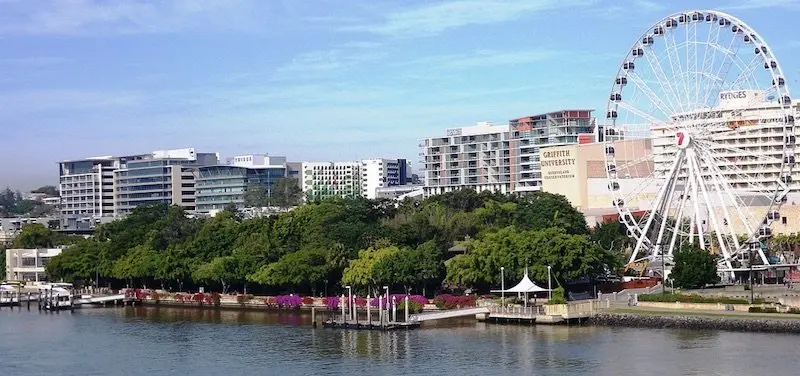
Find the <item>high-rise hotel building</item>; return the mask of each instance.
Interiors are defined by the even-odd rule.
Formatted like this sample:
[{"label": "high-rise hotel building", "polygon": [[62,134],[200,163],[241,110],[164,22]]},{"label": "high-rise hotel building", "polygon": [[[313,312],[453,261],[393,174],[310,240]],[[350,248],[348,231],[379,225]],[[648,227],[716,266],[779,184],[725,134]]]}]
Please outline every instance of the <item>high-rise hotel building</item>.
[{"label": "high-rise hotel building", "polygon": [[505,193],[533,191],[540,190],[542,185],[541,168],[539,160],[539,152],[542,147],[593,142],[597,139],[596,126],[591,110],[564,110],[515,119],[507,125],[500,125],[484,122],[468,127],[447,129],[444,136],[427,137],[419,144],[424,165],[424,190],[426,196],[444,193],[464,188]]}]

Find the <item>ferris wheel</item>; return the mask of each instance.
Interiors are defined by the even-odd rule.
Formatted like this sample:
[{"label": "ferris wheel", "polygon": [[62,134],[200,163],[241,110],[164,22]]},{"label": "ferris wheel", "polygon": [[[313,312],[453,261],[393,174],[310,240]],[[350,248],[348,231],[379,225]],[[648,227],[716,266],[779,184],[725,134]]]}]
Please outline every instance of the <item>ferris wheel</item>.
[{"label": "ferris wheel", "polygon": [[764,252],[763,241],[772,234],[771,223],[781,219],[779,209],[789,193],[796,154],[795,122],[791,96],[779,63],[766,41],[751,27],[731,15],[711,10],[693,10],[670,15],[657,22],[635,41],[619,67],[609,96],[604,131],[606,175],[613,202],[632,239],[630,263],[659,260],[668,266],[675,250],[690,244],[720,255],[719,270],[730,272],[753,265],[763,266],[783,262]]}]

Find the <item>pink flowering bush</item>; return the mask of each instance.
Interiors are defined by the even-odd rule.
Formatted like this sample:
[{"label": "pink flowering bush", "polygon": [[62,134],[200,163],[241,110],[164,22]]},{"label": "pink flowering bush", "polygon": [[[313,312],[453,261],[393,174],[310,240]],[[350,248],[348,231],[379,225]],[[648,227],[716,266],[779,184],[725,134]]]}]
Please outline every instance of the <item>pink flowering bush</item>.
[{"label": "pink flowering bush", "polygon": [[435,297],[433,301],[437,308],[446,310],[451,309],[464,308],[469,307],[473,307],[476,305],[476,301],[475,296],[468,295],[466,296],[456,296],[449,294],[443,294]]},{"label": "pink flowering bush", "polygon": [[301,297],[294,295],[280,295],[275,297],[275,303],[281,308],[296,309],[300,307],[303,303]]},{"label": "pink flowering bush", "polygon": [[339,308],[340,304],[340,298],[337,296],[333,296],[331,297],[327,297],[323,298],[323,302],[329,311],[330,310],[335,310]]}]

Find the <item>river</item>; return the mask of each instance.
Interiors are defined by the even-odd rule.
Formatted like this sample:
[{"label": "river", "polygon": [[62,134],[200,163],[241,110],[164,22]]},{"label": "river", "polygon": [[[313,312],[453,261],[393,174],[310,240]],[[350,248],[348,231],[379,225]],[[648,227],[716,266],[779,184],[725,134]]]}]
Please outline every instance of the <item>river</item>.
[{"label": "river", "polygon": [[51,313],[3,308],[0,315],[0,374],[24,376],[83,375],[183,375],[190,376],[223,375],[494,375],[759,375],[767,372],[776,375],[796,374],[799,365],[800,337],[793,335],[700,331],[628,329],[624,328],[501,325],[478,323],[473,320],[456,320],[411,331],[383,332],[312,329],[309,315],[290,313],[238,312],[173,308],[81,308],[73,312]]}]

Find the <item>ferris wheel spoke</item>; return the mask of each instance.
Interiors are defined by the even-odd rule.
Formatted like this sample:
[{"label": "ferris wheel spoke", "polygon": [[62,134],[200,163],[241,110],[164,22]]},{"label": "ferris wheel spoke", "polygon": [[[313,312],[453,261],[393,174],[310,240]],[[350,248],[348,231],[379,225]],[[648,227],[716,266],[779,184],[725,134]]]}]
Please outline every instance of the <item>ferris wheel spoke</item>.
[{"label": "ferris wheel spoke", "polygon": [[644,93],[652,104],[666,117],[664,118],[669,118],[672,113],[674,113],[674,110],[669,108],[670,106],[658,97],[654,91],[635,73],[629,73],[628,76],[629,80],[634,83],[640,91]]},{"label": "ferris wheel spoke", "polygon": [[[674,38],[674,33],[669,33],[669,35],[663,38],[665,46],[665,52],[670,68],[673,77],[679,77],[682,71],[679,66],[677,71],[675,66],[680,65],[679,56],[677,59],[673,59],[673,55],[677,50],[677,45]],[[676,106],[679,112],[685,112],[686,110],[685,105],[686,103],[685,99],[681,98],[681,93],[679,88],[675,88],[674,91],[676,99]],[[677,64],[674,60],[678,60]],[[676,81],[674,84],[678,84]]]},{"label": "ferris wheel spoke", "polygon": [[717,72],[714,76],[722,78],[721,80],[716,82],[716,85],[711,85],[705,97],[706,103],[714,103],[715,99],[711,99],[714,94],[720,91],[723,84],[735,60],[739,48],[734,49],[737,40],[734,36],[731,40],[727,48],[723,48],[718,44],[714,44],[709,46],[723,53],[723,60],[718,68]]},{"label": "ferris wheel spoke", "polygon": [[[719,183],[718,187],[730,201],[738,214],[738,218],[745,228],[744,229],[748,236],[751,236],[755,231],[750,223],[754,223],[752,218],[748,215],[746,215],[742,209],[745,205],[743,201],[733,193],[729,185],[724,183]],[[710,169],[715,181],[722,182],[726,180],[725,179],[715,160],[710,155],[706,154],[704,157],[709,168]],[[723,205],[724,207],[728,205]]]},{"label": "ferris wheel spoke", "polygon": [[656,118],[644,111],[628,103],[623,101],[617,102],[619,106],[627,110],[636,115],[640,118],[644,119],[648,121],[652,124],[657,124],[661,126],[669,128],[669,125],[663,121]]},{"label": "ferris wheel spoke", "polygon": [[695,176],[695,180],[698,184],[703,197],[710,222],[713,229],[727,265],[731,269],[730,260],[730,253],[722,236],[721,226],[719,224],[713,209],[712,202],[709,196],[707,187],[704,182],[704,178],[701,173],[696,155],[690,155],[689,158],[692,162],[690,164],[690,173]]},{"label": "ferris wheel spoke", "polygon": [[[716,167],[714,159],[708,158],[708,154],[700,154],[699,158],[705,162],[705,167],[710,174],[709,179],[712,184],[712,191],[716,193],[717,198],[719,201],[719,205],[722,209],[724,221],[723,222],[723,227],[727,230],[727,234],[731,237],[732,248],[736,250],[740,249],[740,245],[738,241],[738,235],[735,230],[734,226],[734,222],[728,210],[728,204],[726,201],[729,197],[723,195],[724,190],[723,186],[727,185],[724,181],[724,177],[718,173],[720,171]],[[730,197],[730,204],[738,209],[739,209],[737,200]],[[746,226],[748,223],[744,217],[739,218]],[[749,228],[745,230],[749,232]]]},{"label": "ferris wheel spoke", "polygon": [[733,82],[729,85],[723,90],[730,90],[743,89],[738,86],[747,83],[753,84],[748,87],[748,89],[752,88],[757,86],[754,81],[753,74],[757,68],[761,68],[761,58],[756,54],[749,62],[745,64],[741,72]]},{"label": "ferris wheel spoke", "polygon": [[[722,81],[723,79],[717,76],[713,75],[713,71],[716,61],[717,54],[713,52],[712,48],[710,46],[719,44],[719,35],[722,29],[717,27],[710,27],[706,42],[704,46],[704,50],[703,67],[702,71],[708,80],[704,81],[704,85],[699,89],[704,93],[701,98],[704,107],[712,107],[712,103],[709,103],[708,94],[716,81],[718,80]],[[712,53],[708,54],[710,50]]]},{"label": "ferris wheel spoke", "polygon": [[673,84],[669,79],[661,63],[660,59],[652,53],[644,53],[645,59],[656,77],[655,78],[659,85],[665,99],[669,101],[666,106],[670,112],[666,112],[667,116],[682,111],[678,106],[680,106],[681,101]]},{"label": "ferris wheel spoke", "polygon": [[[642,230],[643,236],[639,238],[631,256],[631,263],[635,258],[643,244],[647,234],[655,216],[653,207],[651,207],[650,214]],[[666,181],[669,182],[675,175],[681,156],[677,156],[672,164],[670,171],[667,175]],[[662,201],[669,185],[670,184],[664,184],[659,191],[654,202],[656,206]]]},{"label": "ferris wheel spoke", "polygon": [[[697,140],[696,142],[702,145],[707,151],[716,150],[724,150],[736,154],[742,155],[749,160],[761,160],[765,163],[771,164],[782,163],[783,159],[765,154],[754,154],[753,152],[732,146],[709,140]],[[735,162],[739,162],[741,157],[731,156],[730,157],[736,158]],[[715,158],[726,158],[729,156],[721,156],[715,155]]]}]

